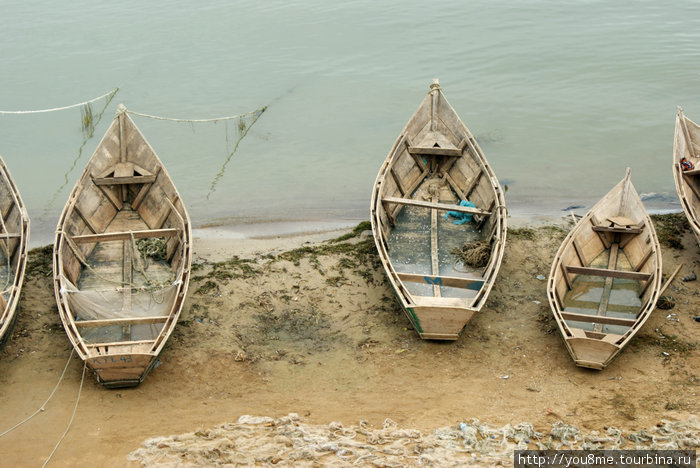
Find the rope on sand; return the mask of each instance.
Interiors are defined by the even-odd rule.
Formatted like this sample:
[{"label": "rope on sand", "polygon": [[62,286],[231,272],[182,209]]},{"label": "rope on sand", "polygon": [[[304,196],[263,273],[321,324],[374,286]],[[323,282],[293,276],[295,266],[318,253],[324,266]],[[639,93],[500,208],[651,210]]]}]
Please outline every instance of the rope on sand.
[{"label": "rope on sand", "polygon": [[118,86],[111,91],[102,95],[87,101],[82,102],[66,106],[47,109],[37,110],[11,111],[0,111],[0,115],[9,115],[28,114],[32,114],[45,113],[65,110],[69,109],[83,106],[105,98],[109,100],[116,94],[119,89]]},{"label": "rope on sand", "polygon": [[62,381],[64,377],[69,364],[74,354],[75,350],[73,347],[66,363],[58,381],[49,396],[39,409],[38,409],[32,414],[12,427],[1,433],[0,434],[0,438],[4,436],[28,421],[41,412],[45,411],[45,406],[51,399]]},{"label": "rope on sand", "polygon": [[77,411],[78,405],[80,400],[81,392],[83,387],[84,379],[86,371],[87,364],[85,361],[84,363],[81,380],[79,389],[77,397],[72,414],[67,427],[64,432],[43,464],[42,467],[43,468],[47,465],[63,440],[67,434],[72,424]]}]

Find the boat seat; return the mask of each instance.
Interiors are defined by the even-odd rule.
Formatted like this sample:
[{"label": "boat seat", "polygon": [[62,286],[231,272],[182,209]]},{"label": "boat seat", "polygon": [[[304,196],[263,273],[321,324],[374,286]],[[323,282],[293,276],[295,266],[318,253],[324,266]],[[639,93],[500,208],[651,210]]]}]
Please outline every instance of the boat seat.
[{"label": "boat seat", "polygon": [[643,231],[644,221],[635,222],[629,218],[622,216],[618,216],[614,217],[609,217],[602,223],[592,219],[594,223],[592,230],[598,232],[625,233],[630,234],[638,234]]},{"label": "boat seat", "polygon": [[85,243],[91,243],[124,240],[128,240],[132,238],[136,239],[166,237],[175,237],[178,233],[178,229],[174,228],[166,228],[164,229],[143,230],[135,231],[111,232],[96,234],[78,235],[71,238],[76,244]]},{"label": "boat seat", "polygon": [[468,142],[463,138],[456,147],[446,136],[439,132],[432,131],[427,133],[420,142],[414,145],[407,141],[407,149],[410,154],[442,155],[451,156],[460,156]]},{"label": "boat seat", "polygon": [[427,284],[448,287],[460,288],[478,291],[484,286],[484,279],[446,276],[437,276],[398,272],[397,275],[400,280],[408,282],[426,283]]},{"label": "boat seat", "polygon": [[595,276],[599,276],[617,278],[643,281],[647,281],[653,276],[649,273],[646,273],[633,271],[617,270],[601,268],[581,267],[583,266],[566,265],[565,269],[567,273],[579,274]]},{"label": "boat seat", "polygon": [[442,203],[438,203],[395,197],[382,197],[382,203],[389,203],[413,206],[448,211],[452,211],[487,216],[491,215],[491,211],[482,210],[477,208],[460,206],[461,205]]},{"label": "boat seat", "polygon": [[80,328],[88,328],[119,325],[128,325],[151,324],[165,322],[170,316],[167,315],[163,316],[135,317],[126,318],[108,319],[87,320],[75,321],[76,326]]},{"label": "boat seat", "polygon": [[96,185],[114,185],[135,184],[139,183],[143,184],[148,183],[152,183],[156,180],[156,175],[136,164],[129,162],[120,162],[111,167],[98,176],[91,178]]}]

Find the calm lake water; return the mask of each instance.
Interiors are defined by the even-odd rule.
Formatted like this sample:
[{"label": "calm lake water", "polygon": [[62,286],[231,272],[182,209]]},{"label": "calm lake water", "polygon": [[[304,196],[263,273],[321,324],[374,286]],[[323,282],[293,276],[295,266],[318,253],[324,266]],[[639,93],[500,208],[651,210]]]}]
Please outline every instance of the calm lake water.
[{"label": "calm lake water", "polygon": [[195,226],[266,221],[270,230],[296,220],[351,224],[369,217],[370,191],[379,167],[401,129],[426,94],[432,78],[439,78],[446,96],[480,143],[502,184],[508,185],[507,202],[512,215],[557,215],[572,204],[588,207],[624,176],[624,168],[630,165],[634,184],[652,210],[679,209],[670,169],[676,105],[681,105],[689,118],[700,121],[700,2],[510,1],[282,1],[130,2],[5,2],[0,21],[0,111],[54,108],[84,101],[120,87],[93,135],[83,146],[79,109],[44,114],[0,115],[0,150],[18,184],[33,221],[33,245],[50,242],[62,205],[121,102],[133,111],[169,117],[196,119],[233,115],[269,106],[241,143],[211,192],[211,187],[231,151],[236,124],[185,124],[133,117],[167,167],[187,205]]}]

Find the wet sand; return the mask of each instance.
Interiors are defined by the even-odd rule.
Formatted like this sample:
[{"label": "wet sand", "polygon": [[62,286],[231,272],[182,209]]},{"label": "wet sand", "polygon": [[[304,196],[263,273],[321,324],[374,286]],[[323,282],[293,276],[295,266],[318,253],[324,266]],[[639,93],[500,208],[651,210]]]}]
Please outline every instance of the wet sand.
[{"label": "wet sand", "polygon": [[[87,372],[74,421],[48,466],[139,466],[126,457],[150,437],[186,433],[237,420],[242,415],[281,417],[295,412],[305,424],[327,424],[334,420],[349,426],[364,420],[376,428],[388,417],[402,427],[426,432],[476,418],[494,426],[527,422],[544,432],[559,420],[591,432],[613,426],[629,432],[651,427],[663,420],[682,421],[697,413],[700,323],[693,320],[700,308],[698,282],[679,281],[691,271],[700,272],[698,247],[690,232],[682,234],[683,249],[662,246],[666,276],[681,262],[685,265],[667,292],[677,303],[672,310],[656,310],[629,346],[602,372],[575,367],[553,322],[541,275],[548,276],[552,259],[569,226],[565,223],[510,230],[502,268],[486,306],[453,342],[420,341],[398,305],[384,277],[372,240],[366,232],[339,243],[324,242],[347,231],[258,239],[201,233],[195,238],[193,280],[178,324],[156,367],[138,388],[107,391]],[[22,309],[14,334],[0,357],[0,432],[39,409],[55,386],[72,351],[56,311],[51,279],[50,255],[34,250],[22,295]],[[41,466],[68,425],[81,384],[83,364],[74,356],[53,398],[37,416],[0,439],[3,464],[10,466]]]}]

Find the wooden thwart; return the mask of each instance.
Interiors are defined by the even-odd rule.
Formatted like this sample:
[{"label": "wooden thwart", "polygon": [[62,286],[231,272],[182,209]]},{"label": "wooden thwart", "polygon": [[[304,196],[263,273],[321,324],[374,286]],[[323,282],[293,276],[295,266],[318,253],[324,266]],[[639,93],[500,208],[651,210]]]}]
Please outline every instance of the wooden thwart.
[{"label": "wooden thwart", "polygon": [[76,244],[85,243],[105,242],[110,241],[127,240],[132,238],[136,239],[166,237],[175,237],[178,233],[178,229],[172,228],[165,229],[161,229],[134,231],[116,232],[111,232],[107,233],[73,236],[72,239]]},{"label": "wooden thwart", "polygon": [[164,322],[170,317],[168,316],[150,316],[148,317],[133,317],[129,318],[107,319],[90,320],[76,321],[75,323],[77,327],[81,328],[104,327],[108,326],[130,324],[128,325],[150,324]]},{"label": "wooden thwart", "polygon": [[561,314],[562,319],[565,320],[583,322],[601,324],[626,326],[631,327],[636,321],[636,319],[630,319],[598,315],[593,315],[567,312],[563,311]]},{"label": "wooden thwart", "polygon": [[422,283],[447,287],[464,288],[462,289],[478,290],[483,286],[484,280],[480,279],[463,278],[459,277],[426,275],[407,273],[397,273],[397,275],[402,281]]},{"label": "wooden thwart", "polygon": [[476,214],[486,216],[491,215],[491,212],[476,208],[442,203],[438,203],[393,197],[386,197],[382,199],[382,203],[391,203],[411,206],[415,206],[439,210],[450,211],[454,211],[463,213]]},{"label": "wooden thwart", "polygon": [[637,234],[641,233],[644,229],[637,227],[622,227],[600,226],[593,226],[592,229],[596,232],[624,233],[631,234]]},{"label": "wooden thwart", "polygon": [[581,274],[585,275],[609,277],[626,279],[644,281],[650,280],[651,274],[647,273],[627,271],[585,267],[567,265],[566,269],[568,273]]}]

